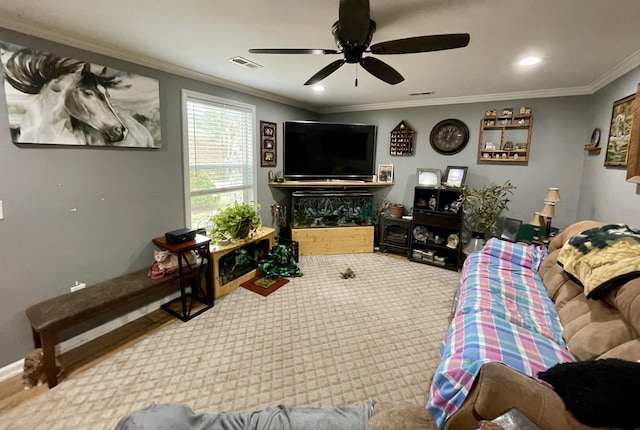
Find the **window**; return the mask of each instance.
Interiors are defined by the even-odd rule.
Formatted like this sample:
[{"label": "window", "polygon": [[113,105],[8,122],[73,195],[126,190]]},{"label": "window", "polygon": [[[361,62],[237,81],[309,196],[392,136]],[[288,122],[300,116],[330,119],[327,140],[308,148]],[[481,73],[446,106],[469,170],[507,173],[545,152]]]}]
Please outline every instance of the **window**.
[{"label": "window", "polygon": [[249,105],[204,94],[183,90],[182,96],[183,118],[183,136],[185,175],[186,219],[192,228],[206,227],[210,216],[219,208],[235,202],[249,202],[255,199],[254,131],[255,117],[255,106]]}]

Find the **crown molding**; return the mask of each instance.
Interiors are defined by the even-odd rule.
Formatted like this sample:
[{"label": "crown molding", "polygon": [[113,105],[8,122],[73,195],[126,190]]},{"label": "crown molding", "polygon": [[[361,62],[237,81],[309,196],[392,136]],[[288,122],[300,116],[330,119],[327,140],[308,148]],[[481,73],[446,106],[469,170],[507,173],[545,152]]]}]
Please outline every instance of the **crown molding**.
[{"label": "crown molding", "polygon": [[620,63],[614,66],[614,67],[590,84],[591,93],[594,93],[602,88],[640,65],[640,49],[632,54]]},{"label": "crown molding", "polygon": [[640,49],[586,86],[528,91],[418,100],[338,106],[324,108],[307,104],[282,96],[222,79],[150,57],[142,56],[118,47],[110,47],[96,41],[64,35],[43,26],[30,23],[18,17],[0,16],[0,27],[99,54],[214,85],[264,99],[321,114],[410,108],[428,106],[447,105],[525,99],[588,95],[592,94],[640,65]]},{"label": "crown molding", "polygon": [[487,94],[481,95],[440,98],[425,100],[382,103],[345,106],[326,108],[320,111],[321,114],[359,111],[396,109],[428,106],[462,104],[496,101],[554,97],[577,96],[591,94],[589,85],[581,87],[577,87],[516,92]]},{"label": "crown molding", "polygon": [[318,108],[310,105],[304,104],[294,100],[265,91],[232,82],[153,58],[134,53],[120,47],[116,48],[105,45],[94,40],[82,39],[60,34],[51,29],[40,26],[36,27],[32,24],[22,21],[13,17],[0,16],[0,26],[10,30],[91,52],[103,55],[169,73],[243,93],[249,95],[307,110],[317,112]]}]

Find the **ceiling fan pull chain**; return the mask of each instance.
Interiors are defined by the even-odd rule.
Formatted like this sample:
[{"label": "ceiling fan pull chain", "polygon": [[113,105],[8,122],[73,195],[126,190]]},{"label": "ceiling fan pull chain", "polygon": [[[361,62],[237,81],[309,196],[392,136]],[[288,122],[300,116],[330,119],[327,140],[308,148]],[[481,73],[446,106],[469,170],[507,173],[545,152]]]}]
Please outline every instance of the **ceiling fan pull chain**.
[{"label": "ceiling fan pull chain", "polygon": [[358,87],[358,68],[359,64],[357,62],[356,64],[356,72],[355,83],[355,87]]}]

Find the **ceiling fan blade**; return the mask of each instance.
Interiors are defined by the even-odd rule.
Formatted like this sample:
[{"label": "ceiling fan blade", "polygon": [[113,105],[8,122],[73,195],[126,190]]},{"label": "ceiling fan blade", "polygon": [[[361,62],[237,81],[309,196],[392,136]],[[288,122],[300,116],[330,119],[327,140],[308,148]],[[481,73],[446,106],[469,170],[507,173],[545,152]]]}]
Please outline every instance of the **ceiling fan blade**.
[{"label": "ceiling fan blade", "polygon": [[427,52],[451,49],[459,48],[467,46],[470,40],[470,35],[465,32],[460,34],[447,34],[415,37],[388,41],[375,44],[370,47],[371,54],[401,54]]},{"label": "ceiling fan blade", "polygon": [[370,11],[369,0],[340,0],[339,9],[339,19],[340,33],[343,40],[348,43],[352,43],[354,46],[362,44],[366,39],[369,32],[370,24]]},{"label": "ceiling fan blade", "polygon": [[312,76],[304,85],[313,85],[319,82],[324,79],[343,65],[347,61],[344,59],[340,59],[342,60],[337,60],[331,63]]},{"label": "ceiling fan blade", "polygon": [[264,54],[337,54],[340,52],[336,50],[322,49],[288,49],[249,49],[249,53]]},{"label": "ceiling fan blade", "polygon": [[360,65],[371,74],[387,83],[394,85],[399,83],[404,80],[403,76],[392,67],[380,60],[374,57],[365,57],[360,60]]}]

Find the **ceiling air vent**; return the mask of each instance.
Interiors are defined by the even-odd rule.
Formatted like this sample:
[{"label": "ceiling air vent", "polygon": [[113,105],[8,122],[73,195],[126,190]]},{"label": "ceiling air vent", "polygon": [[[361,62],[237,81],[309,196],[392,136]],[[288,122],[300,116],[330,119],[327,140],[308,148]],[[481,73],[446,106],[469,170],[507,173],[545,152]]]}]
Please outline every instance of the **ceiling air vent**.
[{"label": "ceiling air vent", "polygon": [[247,68],[254,69],[259,67],[263,67],[261,65],[251,61],[239,56],[229,58],[229,62],[230,61],[236,64]]}]

